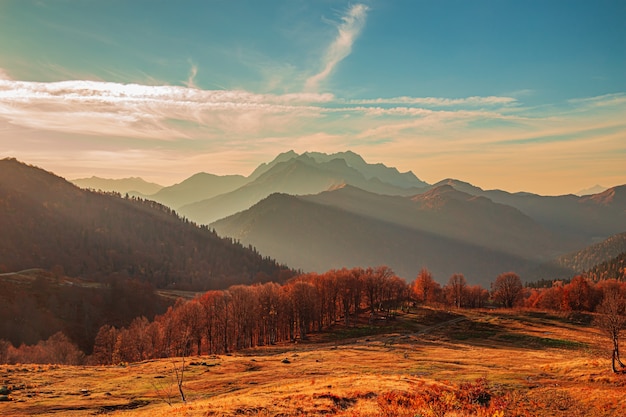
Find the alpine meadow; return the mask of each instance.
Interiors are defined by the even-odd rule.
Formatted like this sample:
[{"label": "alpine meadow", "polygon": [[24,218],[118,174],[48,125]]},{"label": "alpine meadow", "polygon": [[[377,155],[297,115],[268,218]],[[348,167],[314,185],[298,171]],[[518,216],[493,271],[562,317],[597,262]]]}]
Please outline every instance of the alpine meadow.
[{"label": "alpine meadow", "polygon": [[582,1],[332,0],[179,0],[0,0],[0,416],[158,416],[519,417],[609,417],[626,415],[626,142],[626,3],[619,0]]}]

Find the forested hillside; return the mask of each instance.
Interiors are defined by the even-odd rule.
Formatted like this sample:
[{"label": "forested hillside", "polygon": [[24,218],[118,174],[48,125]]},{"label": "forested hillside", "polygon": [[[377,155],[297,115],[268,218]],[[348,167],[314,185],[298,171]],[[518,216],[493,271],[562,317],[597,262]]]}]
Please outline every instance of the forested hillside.
[{"label": "forested hillside", "polygon": [[135,317],[142,316],[152,319],[156,314],[162,313],[175,301],[158,296],[149,283],[122,277],[118,274],[109,276],[100,284],[60,275],[58,271],[48,271],[37,269],[17,273],[0,273],[0,339],[4,339],[16,346],[23,344],[33,345],[52,336],[58,332],[62,332],[84,352],[90,353],[95,335],[100,327],[106,324],[117,326],[127,326]]},{"label": "forested hillside", "polygon": [[13,159],[0,160],[0,272],[11,272],[32,268],[55,269],[65,275],[104,282],[113,274],[146,282],[157,288],[171,288],[191,290],[204,290],[224,288],[234,284],[259,282],[271,280],[282,281],[292,274],[288,269],[252,250],[230,240],[221,238],[206,227],[200,227],[181,218],[172,210],[155,202],[82,190],[63,179],[41,169],[25,165]]},{"label": "forested hillside", "polygon": [[603,241],[592,245],[576,252],[561,256],[557,261],[558,265],[579,273],[593,268],[597,265],[616,257],[626,252],[626,232],[609,237]]},{"label": "forested hillside", "polygon": [[626,251],[611,259],[594,266],[584,273],[586,276],[595,281],[599,281],[607,279],[616,279],[622,281],[626,281]]}]

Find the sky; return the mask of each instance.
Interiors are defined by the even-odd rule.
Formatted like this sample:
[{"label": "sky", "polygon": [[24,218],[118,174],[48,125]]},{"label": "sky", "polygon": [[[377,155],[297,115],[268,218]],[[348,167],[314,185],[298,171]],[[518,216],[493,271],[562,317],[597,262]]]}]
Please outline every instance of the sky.
[{"label": "sky", "polygon": [[626,183],[626,1],[530,0],[264,0],[0,0],[0,158],[13,157],[70,179],[94,176],[109,178],[139,177],[168,186],[199,172],[249,175],[255,167],[288,150],[334,153],[351,149],[368,161],[411,171],[429,184],[451,177],[485,188],[553,195],[571,193],[599,184],[608,187]]}]

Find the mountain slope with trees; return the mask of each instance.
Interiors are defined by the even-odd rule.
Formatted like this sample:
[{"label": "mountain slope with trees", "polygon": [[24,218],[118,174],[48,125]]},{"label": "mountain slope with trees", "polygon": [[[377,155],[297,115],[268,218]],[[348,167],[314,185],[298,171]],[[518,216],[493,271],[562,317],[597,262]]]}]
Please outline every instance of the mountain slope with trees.
[{"label": "mountain slope with trees", "polygon": [[581,250],[561,256],[557,259],[556,263],[561,266],[567,268],[576,273],[581,273],[594,267],[599,264],[606,262],[626,252],[626,232],[611,236],[603,241],[589,246]]},{"label": "mountain slope with trees", "polygon": [[585,271],[584,275],[595,281],[600,281],[608,279],[616,279],[620,281],[626,282],[626,251],[625,251],[606,261],[600,263],[592,267]]},{"label": "mountain slope with trees", "polygon": [[0,160],[0,272],[10,272],[33,268],[56,269],[69,276],[85,278],[100,282],[113,274],[136,279],[159,288],[202,290],[224,288],[234,284],[283,279],[290,274],[288,269],[248,248],[218,236],[206,227],[201,227],[180,218],[169,208],[154,202],[82,190],[63,179],[41,169],[23,164],[13,159]]}]

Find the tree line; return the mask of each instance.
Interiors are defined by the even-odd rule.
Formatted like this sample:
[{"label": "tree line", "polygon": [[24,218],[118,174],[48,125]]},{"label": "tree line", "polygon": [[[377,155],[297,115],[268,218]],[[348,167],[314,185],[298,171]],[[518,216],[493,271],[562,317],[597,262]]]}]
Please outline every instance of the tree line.
[{"label": "tree line", "polygon": [[312,332],[321,331],[339,321],[349,326],[356,324],[360,314],[367,309],[372,317],[380,314],[388,317],[407,300],[407,286],[404,280],[397,277],[389,267],[365,268],[333,270],[323,274],[303,274],[283,284],[267,283],[252,285],[237,285],[221,291],[209,291],[187,302],[181,301],[151,322],[142,317],[135,319],[128,328],[117,329],[111,326],[103,326],[96,337],[93,356],[94,362],[102,364],[137,361],[152,358],[198,354],[221,354],[258,346],[270,345],[285,341],[306,340]]},{"label": "tree line", "polygon": [[[188,301],[180,299],[163,314],[156,315],[152,321],[143,316],[137,317],[127,327],[116,327],[108,323],[100,327],[94,340],[93,353],[86,361],[93,363],[107,364],[186,355],[222,354],[253,347],[271,345],[287,341],[306,340],[311,333],[321,331],[339,323],[346,326],[355,326],[362,320],[390,319],[399,310],[418,305],[427,305],[443,308],[483,308],[489,306],[508,308],[530,308],[543,310],[600,312],[599,318],[608,318],[610,311],[617,311],[610,324],[596,323],[613,337],[616,357],[614,362],[619,367],[619,333],[624,327],[626,320],[618,321],[625,315],[626,301],[626,283],[613,280],[594,282],[582,276],[576,277],[569,282],[555,281],[543,287],[523,286],[520,277],[512,272],[500,274],[488,290],[478,285],[469,285],[462,274],[453,274],[445,285],[441,286],[427,269],[423,269],[412,283],[408,284],[385,265],[373,268],[359,268],[331,270],[322,274],[311,273],[297,276],[282,284],[272,282],[232,286],[226,290],[211,290]],[[0,358],[9,363],[20,362],[20,355],[31,361],[38,359],[26,345],[16,348],[6,343],[0,343]],[[66,341],[56,335],[55,343],[37,345],[40,351]],[[609,299],[613,300],[618,304],[607,305]],[[75,362],[79,356],[69,355]]]}]

